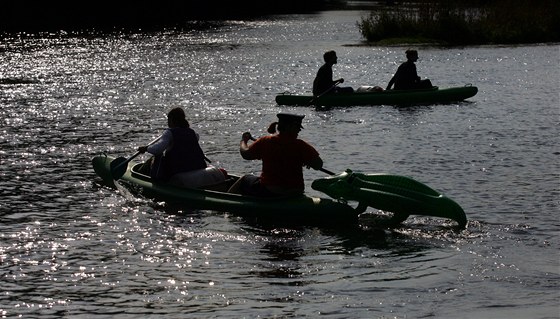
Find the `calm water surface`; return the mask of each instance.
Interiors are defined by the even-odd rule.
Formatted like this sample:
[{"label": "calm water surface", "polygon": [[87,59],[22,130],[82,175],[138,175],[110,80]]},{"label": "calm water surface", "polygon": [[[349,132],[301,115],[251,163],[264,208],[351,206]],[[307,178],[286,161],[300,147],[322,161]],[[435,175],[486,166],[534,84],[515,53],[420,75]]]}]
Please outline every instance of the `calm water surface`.
[{"label": "calm water surface", "polygon": [[[0,44],[0,181],[0,316],[31,318],[177,318],[306,317],[349,318],[560,318],[559,191],[559,121],[560,45],[450,48],[420,47],[419,73],[441,87],[476,85],[480,93],[464,103],[400,108],[390,106],[337,108],[320,113],[311,108],[278,107],[273,98],[280,92],[308,92],[325,50],[335,49],[340,63],[334,67],[335,77],[345,77],[347,86],[385,85],[404,57],[405,47],[362,47],[356,23],[365,12],[335,11],[315,15],[285,16],[250,22],[233,21],[201,31],[84,38],[55,37],[4,41]],[[329,170],[391,173],[412,176],[454,199],[465,209],[470,223],[465,231],[456,231],[448,220],[412,216],[401,227],[380,233],[369,228],[366,220],[354,229],[303,227],[272,227],[256,224],[229,214],[176,208],[102,187],[91,168],[90,158],[103,152],[119,156],[132,156],[137,146],[154,138],[165,127],[165,114],[174,106],[183,106],[193,127],[200,133],[204,149],[214,163],[234,172],[259,172],[260,163],[241,160],[237,145],[243,130],[260,136],[279,110],[306,114],[301,136],[317,147]],[[307,192],[319,196],[309,187],[312,180],[325,174],[306,170]]]}]

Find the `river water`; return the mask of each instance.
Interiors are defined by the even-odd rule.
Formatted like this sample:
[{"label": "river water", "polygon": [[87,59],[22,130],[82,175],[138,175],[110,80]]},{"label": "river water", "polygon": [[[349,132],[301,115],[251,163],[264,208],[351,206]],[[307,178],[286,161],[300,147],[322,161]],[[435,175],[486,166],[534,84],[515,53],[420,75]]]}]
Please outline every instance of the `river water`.
[{"label": "river water", "polygon": [[[345,77],[347,86],[379,85],[384,87],[403,58],[406,47],[363,47],[356,23],[366,11],[328,11],[317,14],[280,16],[254,21],[232,21],[193,31],[74,38],[54,35],[41,38],[4,40],[0,47],[0,106],[2,114],[0,145],[0,316],[31,318],[243,318],[299,317],[359,318],[560,318],[559,191],[559,119],[560,45],[548,45],[447,48],[419,47],[418,73],[440,87],[476,85],[480,93],[467,101],[454,104],[397,108],[390,106],[334,108],[326,111],[277,106],[273,99],[279,92],[307,93],[325,50],[336,49],[340,60],[334,68],[335,77]],[[378,233],[363,225],[351,230],[305,226],[271,227],[252,223],[227,213],[176,208],[101,186],[91,167],[91,157],[101,153],[129,157],[138,146],[156,137],[166,125],[165,113],[172,107],[183,106],[193,127],[200,135],[203,148],[214,163],[236,173],[259,172],[260,162],[241,160],[237,148],[243,130],[260,136],[279,111],[295,112],[306,115],[300,136],[315,146],[331,171],[386,172],[414,177],[457,201],[466,211],[469,221],[467,229],[458,232],[449,220],[412,216],[400,227]],[[305,170],[307,192],[318,195],[310,186],[312,180],[326,175],[320,172]]]}]

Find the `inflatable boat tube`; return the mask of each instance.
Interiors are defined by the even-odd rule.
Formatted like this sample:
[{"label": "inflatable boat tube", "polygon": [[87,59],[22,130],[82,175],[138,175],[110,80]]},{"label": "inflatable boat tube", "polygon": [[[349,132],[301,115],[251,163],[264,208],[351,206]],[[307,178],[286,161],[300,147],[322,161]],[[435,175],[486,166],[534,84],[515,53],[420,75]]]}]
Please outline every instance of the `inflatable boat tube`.
[{"label": "inflatable boat tube", "polygon": [[176,174],[171,177],[169,181],[169,184],[180,187],[193,188],[198,188],[205,187],[218,184],[224,182],[226,178],[226,176],[222,170],[213,166],[208,166],[207,168]]}]

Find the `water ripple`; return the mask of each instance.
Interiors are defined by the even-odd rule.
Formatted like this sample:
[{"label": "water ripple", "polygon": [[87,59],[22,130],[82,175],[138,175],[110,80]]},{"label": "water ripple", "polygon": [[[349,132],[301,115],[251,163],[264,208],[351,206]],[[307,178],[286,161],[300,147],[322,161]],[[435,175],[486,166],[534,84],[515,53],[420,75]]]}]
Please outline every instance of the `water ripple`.
[{"label": "water ripple", "polygon": [[[467,102],[406,108],[388,106],[336,108],[320,113],[311,108],[279,107],[272,101],[279,91],[308,92],[325,50],[336,49],[340,59],[333,71],[346,79],[345,85],[385,85],[403,56],[402,47],[345,46],[360,41],[359,34],[350,34],[360,13],[331,11],[314,14],[276,17],[257,21],[232,21],[186,32],[168,31],[160,33],[98,37],[25,38],[23,43],[8,41],[0,44],[0,109],[3,115],[0,124],[0,274],[3,283],[0,316],[98,318],[202,316],[209,317],[406,317],[413,313],[418,317],[549,317],[557,314],[558,280],[558,140],[558,95],[552,79],[558,79],[557,46],[446,48],[422,48],[417,70],[440,86],[478,85],[479,93]],[[242,160],[238,152],[240,133],[249,130],[256,136],[263,135],[279,110],[306,115],[301,137],[316,146],[330,171],[384,172],[410,176],[457,200],[470,218],[467,230],[457,231],[450,220],[413,216],[394,229],[378,229],[366,220],[354,228],[270,227],[226,213],[190,210],[146,199],[122,187],[117,191],[103,187],[91,168],[90,159],[99,153],[130,157],[141,144],[153,139],[165,127],[165,115],[172,106],[183,106],[192,125],[200,134],[202,147],[213,161],[233,172],[259,172],[260,163]],[[310,181],[325,174],[305,169],[306,185],[311,195]]]}]

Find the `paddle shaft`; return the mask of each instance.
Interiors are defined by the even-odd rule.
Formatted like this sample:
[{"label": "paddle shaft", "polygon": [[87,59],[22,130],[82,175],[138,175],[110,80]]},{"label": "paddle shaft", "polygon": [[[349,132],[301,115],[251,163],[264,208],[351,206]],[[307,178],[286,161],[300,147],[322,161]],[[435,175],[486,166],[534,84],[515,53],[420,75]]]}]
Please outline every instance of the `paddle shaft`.
[{"label": "paddle shaft", "polygon": [[307,106],[308,106],[312,105],[315,101],[324,95],[328,93],[332,90],[340,83],[341,83],[340,81],[336,81],[334,85],[333,85],[329,88],[317,96],[310,100],[310,101]]},{"label": "paddle shaft", "polygon": [[[139,151],[133,155],[117,165],[117,166],[112,169],[113,172],[117,172],[123,167],[126,165],[128,165],[128,163],[141,154],[143,153]],[[148,144],[148,146],[153,144],[158,141],[161,137],[161,136],[153,140]]]},{"label": "paddle shaft", "polygon": [[[136,157],[141,154],[141,152],[137,152],[129,158],[128,158],[126,162],[120,165],[123,165],[129,162]],[[160,138],[160,136],[149,143],[148,146],[153,144],[159,140]],[[213,163],[212,162],[206,155],[203,155],[205,160],[209,163]]]},{"label": "paddle shaft", "polygon": [[335,173],[326,169],[322,168],[320,168],[319,171],[321,171],[330,175],[336,175]]}]

